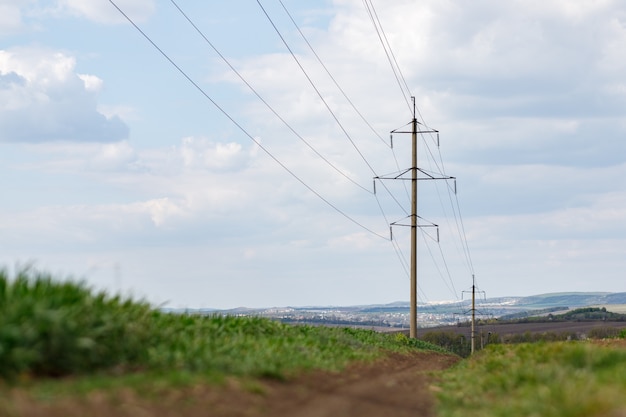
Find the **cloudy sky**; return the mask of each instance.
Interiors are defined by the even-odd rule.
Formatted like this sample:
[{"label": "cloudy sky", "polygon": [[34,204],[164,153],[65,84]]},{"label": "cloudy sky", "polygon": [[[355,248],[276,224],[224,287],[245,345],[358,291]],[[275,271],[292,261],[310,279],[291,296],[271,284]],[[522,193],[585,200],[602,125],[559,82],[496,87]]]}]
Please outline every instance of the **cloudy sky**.
[{"label": "cloudy sky", "polygon": [[116,0],[116,4],[147,36],[143,36],[109,0],[0,0],[0,265],[11,271],[27,264],[60,276],[80,277],[97,288],[118,291],[171,307],[253,307],[387,303],[409,299],[407,214],[410,206],[405,181],[378,181],[373,194],[373,177],[393,176],[410,166],[410,134],[395,133],[390,149],[390,130],[407,130],[412,116],[410,96],[415,96],[420,122],[440,131],[438,148],[436,135],[424,135],[419,142],[420,167],[436,176],[454,176],[457,181],[419,181],[420,224],[438,226],[419,228],[419,297],[421,301],[461,299],[475,273],[478,286],[490,297],[573,291],[626,292],[626,4],[618,0],[479,0],[414,0],[224,1]]}]

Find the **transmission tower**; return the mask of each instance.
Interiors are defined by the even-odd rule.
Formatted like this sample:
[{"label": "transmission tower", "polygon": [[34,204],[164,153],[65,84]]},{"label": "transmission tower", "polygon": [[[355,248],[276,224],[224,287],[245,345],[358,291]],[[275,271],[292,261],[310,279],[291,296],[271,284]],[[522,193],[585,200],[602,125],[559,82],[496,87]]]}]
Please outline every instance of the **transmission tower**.
[{"label": "transmission tower", "polygon": [[[394,130],[390,132],[391,147],[393,148],[393,133],[410,133],[412,139],[411,143],[412,147],[412,162],[411,167],[403,171],[399,175],[392,177],[374,177],[374,185],[376,180],[410,180],[404,177],[408,172],[411,172],[411,204],[410,225],[406,225],[396,222],[391,223],[390,227],[395,225],[402,226],[410,226],[411,230],[410,241],[410,319],[410,338],[417,338],[417,227],[439,227],[432,223],[426,226],[418,225],[417,204],[417,180],[424,180],[447,179],[455,179],[455,177],[436,177],[426,172],[418,167],[417,138],[417,134],[437,134],[438,139],[438,130],[428,128],[417,121],[416,116],[416,112],[415,97],[411,97],[413,106],[413,117],[411,121],[411,131]],[[424,126],[424,130],[418,130],[418,125]],[[426,174],[424,177],[419,177],[418,173]],[[393,239],[393,233],[391,235]]]},{"label": "transmission tower", "polygon": [[[476,309],[475,304],[476,294],[475,275],[472,275],[472,285],[471,292],[472,296],[471,319],[471,354],[473,355],[475,351],[475,338],[476,340],[475,323]],[[485,291],[477,291],[481,293],[485,296]],[[463,291],[464,293],[468,291]]]}]

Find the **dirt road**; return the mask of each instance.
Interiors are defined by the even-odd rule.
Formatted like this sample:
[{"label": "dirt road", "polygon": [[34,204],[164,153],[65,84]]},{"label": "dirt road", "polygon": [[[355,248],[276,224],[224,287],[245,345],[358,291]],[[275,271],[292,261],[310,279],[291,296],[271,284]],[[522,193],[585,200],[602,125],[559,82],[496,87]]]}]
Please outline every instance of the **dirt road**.
[{"label": "dirt road", "polygon": [[198,417],[202,416],[229,417],[251,417],[255,416],[282,417],[309,417],[340,416],[344,417],[413,416],[432,416],[436,386],[436,372],[455,364],[460,358],[429,352],[419,352],[409,355],[395,354],[371,364],[356,364],[340,373],[315,372],[285,381],[231,381],[223,387],[197,386],[175,391],[166,391],[157,398],[143,398],[129,392],[121,392],[113,398],[96,393],[81,401],[54,401],[50,403],[34,402],[16,393],[13,399],[14,411],[10,415],[24,417],[44,416],[51,417],[63,416],[124,417]]},{"label": "dirt road", "polygon": [[308,417],[341,416],[369,417],[378,416],[431,416],[434,403],[435,378],[432,372],[447,368],[457,361],[455,357],[430,353],[421,353],[408,356],[394,355],[373,365],[355,366],[338,375],[320,374],[307,376],[296,382],[295,387],[288,388],[281,400],[282,406],[270,415]]}]

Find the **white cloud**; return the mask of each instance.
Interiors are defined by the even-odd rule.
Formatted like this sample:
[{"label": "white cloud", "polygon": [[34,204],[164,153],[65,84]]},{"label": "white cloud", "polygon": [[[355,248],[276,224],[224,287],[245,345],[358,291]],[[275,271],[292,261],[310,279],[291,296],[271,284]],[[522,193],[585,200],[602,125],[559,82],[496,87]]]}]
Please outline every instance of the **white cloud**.
[{"label": "white cloud", "polygon": [[186,137],[182,139],[180,147],[178,150],[182,159],[184,168],[189,169],[205,169],[221,171],[224,170],[239,170],[244,165],[249,157],[243,151],[243,147],[238,143],[233,142],[227,143],[215,143],[205,138]]},{"label": "white cloud", "polygon": [[0,114],[1,142],[16,142],[35,143],[55,140],[97,142],[108,142],[122,140],[128,133],[128,128],[117,116],[107,117],[97,110],[97,93],[103,82],[96,76],[75,73],[76,62],[74,58],[63,53],[37,48],[14,48],[0,51],[0,96],[2,100],[2,110]]},{"label": "white cloud", "polygon": [[181,207],[167,198],[157,199],[148,201],[142,205],[150,214],[151,219],[156,226],[162,226],[170,217],[182,215],[184,211]]},{"label": "white cloud", "polygon": [[127,141],[115,142],[117,143],[102,144],[98,145],[98,151],[90,161],[93,168],[100,170],[113,170],[128,169],[139,160],[136,152]]},{"label": "white cloud", "polygon": [[626,47],[626,12],[623,12],[622,14],[611,18],[607,23],[607,31],[610,35],[608,41],[603,45],[602,50],[603,55],[597,66],[603,72],[614,77],[621,81],[623,72],[626,67],[626,58],[623,53]]},{"label": "white cloud", "polygon": [[118,117],[123,120],[129,122],[133,121],[140,120],[139,112],[138,109],[132,106],[122,104],[116,105],[103,105],[98,105],[98,111],[107,117],[107,119],[111,119],[115,117]]},{"label": "white cloud", "polygon": [[[63,18],[67,15],[90,20],[101,24],[112,24],[127,23],[127,19],[107,0],[56,0],[52,2],[45,0],[0,0],[0,39],[6,37],[18,34],[39,31],[43,27],[41,23],[47,18]],[[155,0],[116,0],[115,2],[121,10],[137,23],[145,22],[154,14],[156,7]]]},{"label": "white cloud", "polygon": [[533,9],[539,14],[543,14],[549,16],[565,17],[574,22],[579,22],[602,12],[610,12],[615,4],[615,0],[582,0],[575,2],[564,0],[557,0],[548,2],[539,0],[535,0],[530,2],[524,1],[518,1],[519,7],[527,7]]},{"label": "white cloud", "polygon": [[0,1],[0,38],[19,32],[23,27],[22,14],[20,8],[21,3],[26,3],[24,2],[19,2],[2,0],[4,1]]},{"label": "white cloud", "polygon": [[38,160],[35,164],[23,164],[22,169],[41,172],[45,175],[101,175],[105,178],[110,178],[112,174],[124,174],[129,171],[135,172],[141,169],[141,161],[138,153],[127,140],[110,143],[52,142],[31,144],[23,149]]},{"label": "white cloud", "polygon": [[[154,243],[162,244],[164,239],[172,241],[184,234],[178,229],[180,224],[188,215],[184,202],[176,201],[168,197],[162,197],[127,203],[89,204],[54,206],[42,206],[35,209],[16,212],[4,211],[3,219],[0,223],[0,229],[5,239],[10,239],[13,243],[13,248],[23,248],[28,251],[36,252],[39,245],[51,244],[50,238],[54,235],[55,245],[59,250],[84,245],[94,248],[103,248],[118,241],[133,246],[146,239],[152,239]],[[169,231],[174,231],[173,238]]]},{"label": "white cloud", "polygon": [[[483,2],[478,4],[456,1],[395,2],[377,10],[409,86],[418,93],[418,103],[436,99],[434,108],[451,116],[473,119],[493,116],[494,110],[507,115],[524,116],[531,112],[536,116],[547,117],[570,110],[574,101],[594,100],[597,91],[603,88],[606,80],[598,75],[598,68],[614,68],[613,77],[620,80],[624,61],[624,12],[615,1]],[[337,38],[329,40],[328,44],[351,48],[348,56],[357,64],[352,72],[357,73],[361,64],[371,72],[373,68],[382,67],[389,73],[389,66],[370,22],[365,18],[362,3],[354,1],[337,15],[331,34]],[[423,112],[432,121],[433,112]],[[593,116],[598,112],[590,109],[588,116]]]},{"label": "white cloud", "polygon": [[[126,22],[126,20],[121,14],[109,1],[93,0],[59,0],[59,4],[61,8],[71,14],[82,17],[101,23],[117,23]],[[146,20],[155,12],[155,4],[154,0],[116,0],[115,2],[120,9],[132,19],[138,23]]]},{"label": "white cloud", "polygon": [[336,237],[329,240],[328,243],[329,247],[335,249],[349,249],[356,250],[360,251],[366,249],[370,249],[378,243],[378,240],[374,241],[375,238],[371,235],[363,232],[360,232],[347,235]]},{"label": "white cloud", "polygon": [[98,93],[102,88],[103,84],[103,80],[96,76],[87,74],[76,74],[83,82],[86,90],[90,92]]}]

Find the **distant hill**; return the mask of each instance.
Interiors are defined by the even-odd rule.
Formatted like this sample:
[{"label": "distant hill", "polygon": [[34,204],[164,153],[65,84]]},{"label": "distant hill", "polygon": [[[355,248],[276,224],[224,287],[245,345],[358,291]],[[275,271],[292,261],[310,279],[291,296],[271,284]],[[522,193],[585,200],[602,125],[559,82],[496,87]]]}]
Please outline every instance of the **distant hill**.
[{"label": "distant hill", "polygon": [[[521,297],[499,297],[476,300],[477,308],[496,311],[506,310],[517,311],[546,310],[562,310],[568,308],[574,308],[603,305],[626,304],[626,292],[615,293],[601,292],[565,292],[561,293],[551,293]],[[462,301],[427,303],[419,304],[418,309],[422,311],[434,312],[451,311],[456,311],[469,308],[471,301],[467,299]],[[408,302],[396,302],[388,304],[353,307],[349,308],[365,312],[387,312],[408,310],[410,306]]]},{"label": "distant hill", "polygon": [[[493,308],[498,309],[502,308],[516,310],[535,310],[557,308],[574,308],[599,305],[622,304],[626,305],[626,292],[613,293],[605,292],[563,292],[561,293],[549,293],[530,296],[520,296],[498,297],[475,300],[478,307],[489,309]],[[410,308],[410,303],[406,301],[398,301],[386,304],[357,305],[347,306],[294,306],[254,308],[240,307],[229,309],[202,308],[198,309],[177,309],[163,308],[162,311],[185,312],[193,312],[202,314],[221,313],[234,314],[252,314],[271,310],[276,311],[342,311],[365,312],[401,312]],[[418,309],[422,311],[434,312],[453,311],[457,312],[461,309],[466,309],[472,304],[468,298],[461,301],[443,301],[424,303],[418,303]]]},{"label": "distant hill", "polygon": [[567,307],[571,308],[607,304],[626,304],[626,292],[614,293],[588,293],[573,292],[569,293],[552,293],[526,297],[522,297],[517,301],[516,305],[520,306],[522,305],[530,309],[538,309],[556,307]]},{"label": "distant hill", "polygon": [[[400,301],[391,303],[353,306],[319,306],[255,308],[240,307],[227,310],[203,309],[162,309],[165,311],[209,315],[215,314],[241,316],[262,316],[290,323],[302,323],[336,325],[349,325],[370,326],[380,328],[405,328],[408,324],[410,306],[409,302]],[[626,292],[617,293],[595,292],[566,292],[545,294],[523,297],[501,297],[476,300],[476,312],[479,319],[490,319],[497,318],[516,319],[553,313],[584,307],[612,306],[621,305],[621,313],[626,312]],[[471,310],[471,301],[467,299],[460,301],[445,301],[418,304],[418,321],[420,327],[429,327],[443,325],[451,325],[469,320],[469,314]]]}]

